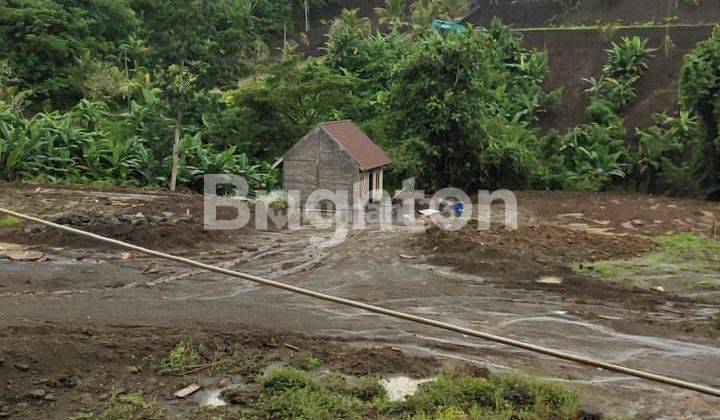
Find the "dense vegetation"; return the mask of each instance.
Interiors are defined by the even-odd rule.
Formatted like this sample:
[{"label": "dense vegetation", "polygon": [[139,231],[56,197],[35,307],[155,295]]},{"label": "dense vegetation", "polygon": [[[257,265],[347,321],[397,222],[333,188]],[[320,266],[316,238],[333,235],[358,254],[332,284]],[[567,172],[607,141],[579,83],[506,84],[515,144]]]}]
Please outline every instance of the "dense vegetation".
[{"label": "dense vegetation", "polygon": [[647,69],[654,51],[639,37],[622,38],[607,51],[607,64],[599,75],[588,75],[588,122],[564,132],[540,132],[542,114],[555,109],[563,92],[542,90],[549,69],[545,53],[525,50],[516,34],[496,20],[488,27],[440,33],[432,30],[432,19],[462,15],[468,3],[455,0],[421,0],[406,11],[403,2],[388,0],[385,7],[376,8],[378,27],[355,11],[344,10],[333,24],[321,57],[307,58],[280,42],[284,30],[293,31],[293,3],[288,1],[208,0],[12,0],[0,3],[0,173],[2,179],[41,179],[175,186],[172,167],[177,166],[177,184],[199,186],[199,176],[209,171],[247,174],[256,189],[277,186],[277,173],[268,166],[310,127],[321,121],[349,118],[357,122],[390,153],[394,161],[388,175],[390,186],[405,177],[416,177],[420,186],[432,189],[447,185],[468,188],[559,188],[595,190],[622,187],[657,193],[720,195],[720,104],[720,29],[687,56],[680,83],[681,107],[672,114],[656,116],[657,124],[630,134],[625,128],[620,112],[636,98],[635,85]]}]

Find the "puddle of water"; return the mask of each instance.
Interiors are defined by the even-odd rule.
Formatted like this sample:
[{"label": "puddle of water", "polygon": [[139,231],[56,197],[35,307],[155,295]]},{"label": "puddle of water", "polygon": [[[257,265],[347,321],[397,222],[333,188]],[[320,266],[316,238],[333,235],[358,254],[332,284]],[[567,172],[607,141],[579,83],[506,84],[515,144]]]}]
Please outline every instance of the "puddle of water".
[{"label": "puddle of water", "polygon": [[212,388],[214,389],[201,390],[193,395],[193,399],[198,402],[200,406],[209,407],[220,407],[225,406],[228,404],[220,398],[221,393],[226,388]]},{"label": "puddle of water", "polygon": [[404,376],[398,376],[382,379],[380,382],[385,389],[388,395],[388,398],[392,401],[403,401],[407,396],[412,395],[418,390],[419,385],[431,381],[431,379],[414,379]]}]

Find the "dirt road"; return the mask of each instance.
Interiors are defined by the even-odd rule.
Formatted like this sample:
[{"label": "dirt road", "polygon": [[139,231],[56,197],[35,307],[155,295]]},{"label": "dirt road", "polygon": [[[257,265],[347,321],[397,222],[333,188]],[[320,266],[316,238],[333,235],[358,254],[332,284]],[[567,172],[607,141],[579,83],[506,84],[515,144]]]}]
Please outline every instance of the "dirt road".
[{"label": "dirt road", "polygon": [[[33,187],[3,186],[0,204],[53,218],[61,214],[94,213],[98,219],[117,213],[189,214],[193,217],[170,224],[114,225],[88,224],[84,228],[159,247],[203,261],[321,291],[610,361],[720,387],[720,344],[717,330],[687,330],[687,320],[714,316],[720,309],[720,303],[626,288],[579,274],[568,266],[572,262],[629,257],[652,249],[654,245],[644,236],[686,230],[708,232],[708,214],[720,214],[717,204],[614,194],[520,193],[520,231],[513,233],[497,230],[447,238],[402,230],[386,231],[375,228],[351,232],[344,242],[323,248],[315,238],[331,236],[331,232],[312,230],[267,232],[251,230],[208,234],[201,229],[199,197],[127,196],[124,190],[100,198],[93,192],[55,189],[35,193]],[[560,362],[537,355],[325,303],[161,261],[154,262],[146,258],[25,226],[0,231],[0,242],[22,243],[47,254],[49,262],[21,262],[0,260],[0,348],[37,360],[40,377],[48,366],[42,362],[49,342],[35,339],[49,333],[59,345],[78,346],[76,338],[84,329],[100,336],[129,337],[141,346],[173,340],[161,337],[166,330],[178,334],[234,334],[257,329],[267,338],[279,331],[292,331],[311,337],[323,337],[327,349],[339,340],[357,349],[391,346],[417,358],[470,361],[494,369],[517,368],[583,385],[588,406],[610,414],[634,414],[642,417],[707,416],[720,412],[720,401],[619,375]],[[422,363],[395,361],[377,370],[423,374]],[[54,355],[54,364],[70,371],[83,367],[76,354],[65,357]],[[0,380],[11,380],[18,373],[7,366],[0,366]],[[562,280],[560,285],[537,282],[549,276]],[[93,360],[105,353],[85,348]],[[171,243],[176,231],[184,232],[179,243]],[[13,399],[16,394],[5,389],[2,400]]]}]

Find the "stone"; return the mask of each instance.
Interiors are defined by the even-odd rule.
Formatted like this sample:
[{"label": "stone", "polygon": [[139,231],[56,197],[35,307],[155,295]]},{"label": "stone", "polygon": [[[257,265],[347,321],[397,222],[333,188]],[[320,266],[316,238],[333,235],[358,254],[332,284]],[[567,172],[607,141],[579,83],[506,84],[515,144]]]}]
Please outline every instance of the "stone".
[{"label": "stone", "polygon": [[551,285],[558,285],[562,284],[562,280],[560,277],[554,276],[544,276],[535,281],[538,282],[536,283]]},{"label": "stone", "polygon": [[150,223],[157,224],[163,223],[167,222],[168,219],[167,218],[163,216],[152,215],[147,217]]},{"label": "stone", "polygon": [[41,233],[45,231],[45,226],[38,224],[29,224],[23,229],[24,233],[30,235],[37,234]]},{"label": "stone", "polygon": [[181,214],[177,216],[177,220],[186,222],[190,222],[193,220],[193,216],[189,214]]},{"label": "stone", "polygon": [[603,414],[599,412],[596,412],[588,410],[581,410],[578,416],[578,420],[602,420],[603,416]]},{"label": "stone", "polygon": [[19,370],[24,371],[28,371],[30,367],[29,366],[29,365],[22,363],[14,363],[14,367]]},{"label": "stone", "polygon": [[27,394],[28,397],[35,399],[41,399],[45,397],[46,393],[44,389],[34,389]]}]

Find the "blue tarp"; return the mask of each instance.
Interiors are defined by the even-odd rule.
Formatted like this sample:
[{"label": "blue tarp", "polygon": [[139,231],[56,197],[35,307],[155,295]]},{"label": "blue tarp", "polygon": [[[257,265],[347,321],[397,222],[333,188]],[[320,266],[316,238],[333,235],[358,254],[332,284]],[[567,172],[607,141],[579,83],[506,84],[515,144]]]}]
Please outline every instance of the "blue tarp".
[{"label": "blue tarp", "polygon": [[445,32],[454,31],[460,33],[464,33],[467,31],[467,27],[461,24],[449,21],[437,20],[433,20],[432,26],[435,31],[441,32]]}]

